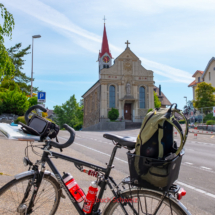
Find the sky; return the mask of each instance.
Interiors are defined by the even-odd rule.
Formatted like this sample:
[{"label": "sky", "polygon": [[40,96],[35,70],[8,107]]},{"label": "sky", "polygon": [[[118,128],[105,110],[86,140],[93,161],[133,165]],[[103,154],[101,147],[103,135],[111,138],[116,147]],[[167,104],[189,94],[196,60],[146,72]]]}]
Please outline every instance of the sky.
[{"label": "sky", "polygon": [[[22,43],[22,49],[32,43],[32,36],[40,34],[42,38],[34,39],[34,49],[33,56],[34,62],[33,75],[35,79],[33,85],[46,93],[46,106],[50,109],[57,105],[63,105],[74,93],[78,102],[81,97],[98,79],[98,53],[101,47],[104,24],[104,15],[106,19],[106,28],[110,51],[115,59],[127,48],[125,42],[129,40],[131,49],[140,59],[143,67],[154,72],[155,86],[161,85],[161,90],[172,103],[177,103],[181,110],[186,103],[184,95],[188,100],[192,100],[192,89],[187,86],[195,79],[191,76],[198,70],[205,70],[207,63],[214,55],[215,45],[214,40],[215,36],[214,19],[215,0],[182,0],[178,1],[170,0],[110,0],[106,1],[100,0],[78,0],[0,0],[9,12],[13,14],[15,21],[15,26],[11,40],[5,38],[5,46],[9,48],[17,43]],[[31,77],[31,53],[25,59],[24,72]]]}]

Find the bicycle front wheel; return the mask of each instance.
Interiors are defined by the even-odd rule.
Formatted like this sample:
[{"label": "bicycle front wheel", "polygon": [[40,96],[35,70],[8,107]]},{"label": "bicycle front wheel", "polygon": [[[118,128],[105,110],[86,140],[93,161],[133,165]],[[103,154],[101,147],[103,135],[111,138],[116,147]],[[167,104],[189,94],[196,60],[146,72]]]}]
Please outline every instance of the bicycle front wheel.
[{"label": "bicycle front wheel", "polygon": [[[32,193],[35,187],[29,183],[33,177],[33,175],[30,175],[17,180],[15,179],[11,181],[5,185],[0,189],[0,214],[23,214],[17,211],[20,206],[22,202],[27,208],[32,197]],[[59,183],[50,175],[44,175],[44,177],[39,188],[37,195],[34,201],[34,207],[31,209],[33,210],[31,214],[50,215],[54,215],[58,207],[61,195],[61,191]],[[24,199],[24,194],[28,193],[27,197],[28,198]],[[22,213],[25,214],[26,212]]]},{"label": "bicycle front wheel", "polygon": [[[154,215],[157,208],[159,204],[162,200],[162,195],[158,193],[151,191],[147,190],[133,189],[131,191],[127,191],[122,193],[122,198],[120,199],[116,199],[112,200],[106,208],[104,212],[104,215],[118,215],[125,214],[122,207],[119,203],[120,200],[122,203],[127,213],[127,214],[132,215],[130,214],[135,214],[142,215],[140,214],[149,215]],[[156,215],[183,215],[190,214],[189,211],[185,212],[181,207],[172,200],[168,198],[165,198],[161,206],[157,212]]]}]

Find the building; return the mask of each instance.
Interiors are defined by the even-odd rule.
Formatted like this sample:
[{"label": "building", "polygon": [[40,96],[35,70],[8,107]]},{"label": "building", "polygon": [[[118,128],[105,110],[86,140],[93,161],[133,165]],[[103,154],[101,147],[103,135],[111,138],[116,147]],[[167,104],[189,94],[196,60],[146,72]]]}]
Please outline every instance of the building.
[{"label": "building", "polygon": [[195,91],[197,87],[197,84],[203,81],[202,76],[204,72],[199,70],[197,70],[193,75],[192,77],[196,78],[195,79],[193,82],[188,85],[188,87],[192,87],[193,91],[193,100],[195,100]]},{"label": "building", "polygon": [[215,87],[215,57],[212,57],[208,63],[204,71],[197,70],[192,77],[196,78],[195,79],[192,83],[188,85],[188,87],[192,87],[193,89],[193,100],[195,100],[195,91],[198,83],[203,82],[203,81],[207,83],[211,83],[212,86]]},{"label": "building", "polygon": [[161,108],[166,108],[166,107],[171,105],[170,101],[168,99],[163,93],[161,90],[161,85],[159,85],[159,88],[155,86],[154,85],[154,90],[159,99],[161,103]]},{"label": "building", "polygon": [[130,43],[127,40],[125,49],[113,62],[113,58],[109,48],[105,24],[104,26],[102,46],[98,56],[99,72],[99,80],[89,89],[83,94],[84,104],[84,117],[83,128],[87,128],[91,126],[99,123],[104,119],[108,119],[108,113],[113,107],[119,110],[119,119],[132,122],[141,122],[146,114],[149,108],[154,108],[154,88],[153,71],[145,69],[141,64],[140,60],[131,50],[129,46]]}]

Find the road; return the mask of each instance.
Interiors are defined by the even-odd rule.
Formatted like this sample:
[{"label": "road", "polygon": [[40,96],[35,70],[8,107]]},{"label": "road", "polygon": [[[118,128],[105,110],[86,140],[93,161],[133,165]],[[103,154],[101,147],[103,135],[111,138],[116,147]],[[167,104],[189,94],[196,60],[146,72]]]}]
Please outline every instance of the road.
[{"label": "road", "polygon": [[[215,164],[214,160],[215,148],[215,137],[210,135],[198,135],[196,140],[193,134],[189,134],[188,137],[185,148],[185,154],[183,158],[179,177],[177,182],[180,186],[184,187],[187,192],[187,194],[182,201],[184,204],[194,215],[199,214],[215,214]],[[113,142],[102,137],[105,132],[88,132],[80,131],[76,133],[76,138],[74,144],[70,147],[74,150],[85,155],[93,158],[102,163],[108,162],[111,153],[113,148]],[[115,169],[127,175],[129,175],[126,152],[129,150],[122,148],[117,151],[115,161],[114,160]],[[136,137],[140,129],[136,129],[134,130],[127,130],[115,132],[110,132],[112,133],[124,136],[132,136]],[[65,131],[60,131],[59,138],[60,142],[64,142],[68,137],[69,134]],[[178,140],[177,135],[174,139]]]}]

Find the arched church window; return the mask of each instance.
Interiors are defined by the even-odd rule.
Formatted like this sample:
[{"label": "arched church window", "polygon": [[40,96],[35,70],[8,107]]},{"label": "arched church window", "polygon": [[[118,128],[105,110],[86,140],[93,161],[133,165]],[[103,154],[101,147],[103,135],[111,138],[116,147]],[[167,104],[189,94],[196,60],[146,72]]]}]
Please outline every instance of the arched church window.
[{"label": "arched church window", "polygon": [[139,90],[139,100],[140,108],[145,108],[145,88],[144,87],[140,87]]},{"label": "arched church window", "polygon": [[115,108],[115,86],[111,85],[109,89],[109,107],[111,108]]}]

